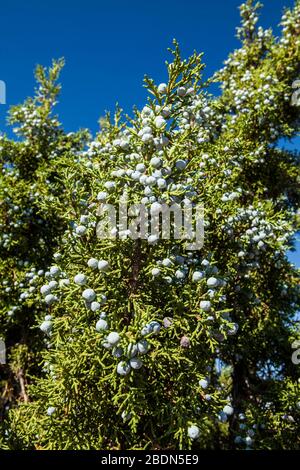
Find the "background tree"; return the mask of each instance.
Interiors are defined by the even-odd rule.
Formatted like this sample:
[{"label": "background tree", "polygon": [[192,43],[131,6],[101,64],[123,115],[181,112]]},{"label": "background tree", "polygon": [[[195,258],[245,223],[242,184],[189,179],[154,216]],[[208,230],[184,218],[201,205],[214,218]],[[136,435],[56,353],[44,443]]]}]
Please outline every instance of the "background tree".
[{"label": "background tree", "polygon": [[43,336],[32,328],[41,309],[34,301],[34,295],[39,277],[44,274],[43,268],[50,262],[55,253],[58,241],[65,228],[60,213],[47,203],[56,197],[63,198],[63,182],[58,178],[59,162],[63,156],[73,160],[83,147],[87,136],[85,132],[66,134],[62,129],[53,111],[60,88],[57,81],[64,60],[53,62],[52,67],[47,70],[39,66],[36,70],[37,87],[34,99],[28,99],[24,104],[12,107],[9,117],[9,123],[14,126],[15,141],[2,134],[1,138],[0,159],[1,164],[0,187],[0,225],[1,229],[0,244],[1,248],[0,263],[1,268],[0,333],[5,339],[7,351],[7,364],[1,366],[1,405],[0,410],[2,419],[6,409],[17,400],[28,401],[27,382],[29,376],[38,373],[38,364],[41,359],[39,355],[43,345]]}]

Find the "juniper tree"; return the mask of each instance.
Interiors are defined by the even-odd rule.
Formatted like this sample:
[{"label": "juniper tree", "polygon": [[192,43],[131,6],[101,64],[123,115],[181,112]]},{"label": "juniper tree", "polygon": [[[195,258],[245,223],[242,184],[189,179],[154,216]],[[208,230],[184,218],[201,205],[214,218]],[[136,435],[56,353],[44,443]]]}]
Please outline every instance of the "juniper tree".
[{"label": "juniper tree", "polygon": [[26,390],[27,375],[38,373],[39,352],[43,347],[43,337],[32,328],[35,322],[35,317],[41,309],[33,300],[38,278],[44,274],[44,267],[51,262],[60,236],[64,229],[63,221],[58,212],[45,203],[58,196],[63,198],[63,184],[58,179],[59,162],[62,156],[75,159],[78,151],[83,148],[86,137],[84,132],[67,134],[62,130],[56,116],[52,113],[61,87],[56,83],[64,60],[55,61],[49,71],[39,66],[36,70],[37,88],[34,98],[26,100],[24,104],[12,107],[9,116],[9,122],[16,136],[16,141],[1,134],[0,160],[1,164],[0,187],[0,221],[1,231],[0,244],[1,248],[0,263],[1,269],[0,334],[6,341],[7,364],[1,366],[1,412],[2,418],[5,409],[18,399],[28,401],[28,394]]},{"label": "juniper tree", "polygon": [[[168,82],[157,85],[146,76],[145,82],[150,94],[147,105],[126,120],[117,110],[115,117],[102,120],[102,129],[86,151],[82,151],[76,162],[61,159],[66,202],[55,199],[44,203],[48,210],[64,214],[65,223],[69,223],[59,249],[59,259],[53,260],[34,300],[42,311],[36,326],[44,332],[46,340],[43,375],[29,388],[31,400],[11,412],[5,442],[9,448],[80,449],[275,448],[299,448],[299,368],[291,361],[293,341],[300,337],[295,315],[299,305],[299,271],[288,261],[287,252],[293,245],[293,235],[299,227],[299,154],[281,148],[279,139],[293,137],[299,132],[299,109],[292,100],[293,84],[299,75],[300,39],[300,2],[283,14],[281,38],[275,38],[271,31],[257,27],[258,4],[248,1],[241,8],[242,23],[238,31],[242,46],[231,54],[224,67],[208,83],[202,80],[202,57],[196,53],[187,60],[182,58],[175,41],[172,62],[167,63]],[[152,219],[173,204],[204,208],[204,246],[199,250],[190,250],[186,240],[152,236],[135,238],[121,222],[104,238],[98,236],[108,207],[118,207],[121,200],[129,206],[143,203]],[[209,94],[209,84],[219,81],[222,92],[218,98]],[[142,214],[133,209],[131,223]]]}]

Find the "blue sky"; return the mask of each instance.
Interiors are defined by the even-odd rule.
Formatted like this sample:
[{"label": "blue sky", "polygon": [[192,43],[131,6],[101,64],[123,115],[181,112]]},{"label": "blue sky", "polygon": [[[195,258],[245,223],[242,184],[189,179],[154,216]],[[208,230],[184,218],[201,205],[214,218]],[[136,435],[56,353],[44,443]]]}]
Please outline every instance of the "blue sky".
[{"label": "blue sky", "polygon": [[[98,120],[105,110],[113,110],[117,101],[127,113],[131,111],[133,105],[142,106],[147,95],[141,84],[145,73],[159,82],[166,80],[164,60],[168,59],[167,49],[175,38],[179,41],[183,55],[187,56],[195,50],[204,53],[204,61],[207,65],[205,73],[207,77],[220,67],[230,51],[239,45],[235,35],[235,28],[239,22],[239,0],[153,0],[149,1],[127,0],[104,1],[100,0],[45,0],[11,0],[1,3],[0,56],[0,79],[7,83],[7,105],[0,105],[0,128],[5,129],[5,116],[9,105],[22,102],[25,97],[31,95],[34,87],[33,70],[36,64],[50,65],[52,58],[66,57],[66,65],[61,78],[63,88],[58,109],[60,119],[67,131],[75,130],[81,127],[88,127],[94,134],[98,128]],[[265,0],[260,22],[265,28],[270,26],[277,32],[282,9],[293,5],[293,0]],[[300,265],[300,255],[296,254],[291,258]],[[299,146],[299,138],[295,145]]]}]

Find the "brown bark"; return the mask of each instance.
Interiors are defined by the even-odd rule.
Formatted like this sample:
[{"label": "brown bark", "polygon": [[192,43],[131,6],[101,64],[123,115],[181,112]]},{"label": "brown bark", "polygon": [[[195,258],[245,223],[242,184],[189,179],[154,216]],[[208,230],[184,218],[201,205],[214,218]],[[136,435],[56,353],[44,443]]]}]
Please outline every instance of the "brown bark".
[{"label": "brown bark", "polygon": [[23,369],[21,368],[20,368],[17,373],[17,378],[19,382],[21,391],[21,397],[25,403],[27,403],[29,402],[29,398],[27,393],[26,390],[26,386],[27,384]]}]

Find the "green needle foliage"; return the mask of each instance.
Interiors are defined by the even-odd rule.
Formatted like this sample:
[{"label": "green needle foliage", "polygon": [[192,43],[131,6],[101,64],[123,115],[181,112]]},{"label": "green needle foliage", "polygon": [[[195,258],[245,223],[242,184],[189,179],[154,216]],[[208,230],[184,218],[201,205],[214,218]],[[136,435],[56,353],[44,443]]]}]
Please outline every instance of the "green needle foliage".
[{"label": "green needle foliage", "polygon": [[1,164],[0,187],[0,225],[1,229],[0,242],[1,289],[0,308],[0,336],[4,336],[7,350],[7,364],[1,367],[1,383],[3,390],[1,401],[0,413],[3,419],[6,409],[17,399],[28,401],[26,389],[27,375],[38,372],[40,358],[39,354],[43,348],[43,337],[34,327],[37,315],[41,314],[43,310],[35,301],[37,285],[40,277],[44,275],[44,269],[51,261],[65,228],[63,217],[58,211],[51,208],[49,202],[56,197],[63,197],[64,186],[57,169],[60,161],[66,158],[75,159],[76,153],[84,148],[87,133],[66,134],[53,114],[53,110],[60,88],[56,83],[64,61],[55,61],[48,71],[39,66],[36,71],[37,89],[34,98],[28,100],[22,105],[13,107],[10,112],[9,121],[17,137],[15,142],[4,136],[0,136],[0,160]]},{"label": "green needle foliage", "polygon": [[[52,113],[59,88],[55,85],[62,62],[54,63],[48,74],[41,68],[36,69],[40,87],[34,99],[11,111],[12,123],[18,123],[22,139],[15,142],[1,138],[1,225],[3,229],[1,258],[3,297],[1,301],[1,331],[7,340],[9,361],[3,369],[3,449],[299,449],[300,367],[292,361],[293,345],[300,336],[297,314],[300,304],[299,271],[288,261],[287,251],[293,247],[295,233],[299,228],[299,155],[280,147],[280,139],[295,137],[299,131],[299,107],[294,95],[300,70],[300,2],[283,14],[281,38],[257,26],[259,5],[249,0],[241,6],[242,25],[237,31],[242,45],[230,55],[223,69],[204,83],[202,56],[196,53],[184,60],[175,40],[171,63],[167,63],[168,83],[157,85],[147,76],[144,83],[149,92],[148,104],[129,118],[118,109],[113,117],[101,118],[101,131],[90,141],[86,132],[65,135]],[[109,204],[117,209],[120,203],[146,205],[152,215],[163,210],[163,203],[204,208],[204,247],[193,251],[184,239],[131,238],[122,222],[104,238],[98,236]],[[220,83],[222,94],[215,98],[208,89],[212,82]],[[133,210],[128,219],[133,224],[139,214]]]}]

